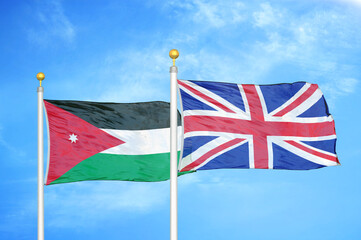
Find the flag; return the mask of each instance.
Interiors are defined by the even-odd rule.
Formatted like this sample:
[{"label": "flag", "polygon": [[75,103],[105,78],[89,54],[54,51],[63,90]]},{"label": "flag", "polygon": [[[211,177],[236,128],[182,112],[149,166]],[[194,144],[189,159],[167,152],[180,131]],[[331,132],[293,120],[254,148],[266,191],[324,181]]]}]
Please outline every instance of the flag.
[{"label": "flag", "polygon": [[304,82],[298,82],[290,84],[258,85],[239,84],[201,81],[178,81],[183,111],[184,138],[182,159],[179,167],[180,171],[215,169],[224,168],[247,168],[303,170],[338,165],[339,163],[335,150],[336,137],[334,121],[328,110],[326,102],[322,93],[317,84],[312,84]]},{"label": "flag", "polygon": [[[89,180],[116,180],[139,181],[160,181],[169,179],[170,165],[170,131],[169,124],[170,104],[166,102],[122,103],[109,103],[77,101],[44,100],[48,123],[49,143],[49,154],[46,185],[53,184]],[[177,128],[181,133],[181,126]]]}]

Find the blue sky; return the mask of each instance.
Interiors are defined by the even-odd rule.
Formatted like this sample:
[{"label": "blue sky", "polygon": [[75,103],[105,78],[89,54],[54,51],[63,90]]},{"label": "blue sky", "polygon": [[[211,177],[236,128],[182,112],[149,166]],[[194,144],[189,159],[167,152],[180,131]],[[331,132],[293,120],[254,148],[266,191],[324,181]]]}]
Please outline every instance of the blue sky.
[{"label": "blue sky", "polygon": [[[0,66],[2,79],[0,83],[0,170],[0,239],[36,239],[37,221],[37,145],[36,72],[43,71],[47,77],[43,82],[45,98],[123,102],[169,100],[169,67],[172,63],[167,52],[175,47],[181,52],[178,60],[179,78],[257,84],[304,81],[320,84],[335,120],[338,138],[337,150],[342,166],[309,171],[226,170],[202,171],[179,178],[179,239],[353,239],[359,239],[361,235],[361,144],[357,137],[361,135],[360,119],[361,39],[361,0],[301,1],[282,0],[274,1],[207,1],[203,0],[163,1],[28,1],[0,1]],[[169,183],[98,182],[94,181],[45,187],[45,239],[169,239]]]}]

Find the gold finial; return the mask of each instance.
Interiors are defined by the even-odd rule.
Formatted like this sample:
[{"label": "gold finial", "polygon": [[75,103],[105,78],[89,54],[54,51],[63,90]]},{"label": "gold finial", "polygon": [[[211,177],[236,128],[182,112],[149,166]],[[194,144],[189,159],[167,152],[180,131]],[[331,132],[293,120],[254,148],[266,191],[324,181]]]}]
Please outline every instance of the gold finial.
[{"label": "gold finial", "polygon": [[45,79],[45,74],[41,72],[39,72],[36,76],[36,77],[40,82],[40,88],[41,86],[42,81]]},{"label": "gold finial", "polygon": [[178,58],[179,54],[178,50],[174,49],[172,49],[171,51],[170,49],[169,55],[173,60],[173,66],[175,66],[175,59]]}]

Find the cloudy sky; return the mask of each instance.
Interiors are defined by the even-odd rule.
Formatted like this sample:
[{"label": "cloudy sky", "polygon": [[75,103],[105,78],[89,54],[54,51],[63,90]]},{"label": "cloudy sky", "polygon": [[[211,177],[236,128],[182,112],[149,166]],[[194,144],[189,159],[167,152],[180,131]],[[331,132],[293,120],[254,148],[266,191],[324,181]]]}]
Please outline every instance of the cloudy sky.
[{"label": "cloudy sky", "polygon": [[[181,79],[263,84],[304,81],[320,84],[335,120],[338,138],[337,150],[342,166],[309,171],[234,170],[218,170],[202,171],[179,178],[179,239],[295,239],[359,239],[361,235],[361,144],[357,137],[361,135],[360,121],[361,89],[361,0],[317,0],[237,1],[233,0],[213,1],[200,0],[166,1],[159,0],[141,1],[6,1],[0,2],[0,66],[2,79],[0,83],[0,239],[35,239],[37,228],[37,123],[36,72],[43,71],[47,78],[43,81],[45,99],[57,99],[125,102],[169,100],[169,67],[171,63],[168,53],[170,49],[177,48],[181,54],[177,62]],[[156,183],[104,182],[96,181],[45,186],[45,239],[156,239],[169,239],[169,181]]]}]

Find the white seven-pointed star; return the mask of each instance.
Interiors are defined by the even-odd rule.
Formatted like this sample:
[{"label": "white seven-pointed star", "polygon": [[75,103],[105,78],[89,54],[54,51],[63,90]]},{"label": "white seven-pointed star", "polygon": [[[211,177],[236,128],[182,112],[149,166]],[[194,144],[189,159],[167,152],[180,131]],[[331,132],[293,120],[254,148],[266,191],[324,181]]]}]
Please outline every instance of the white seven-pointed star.
[{"label": "white seven-pointed star", "polygon": [[74,132],[73,134],[69,135],[70,136],[69,141],[70,139],[71,143],[74,143],[75,141],[75,144],[78,139],[76,134],[75,136]]}]

